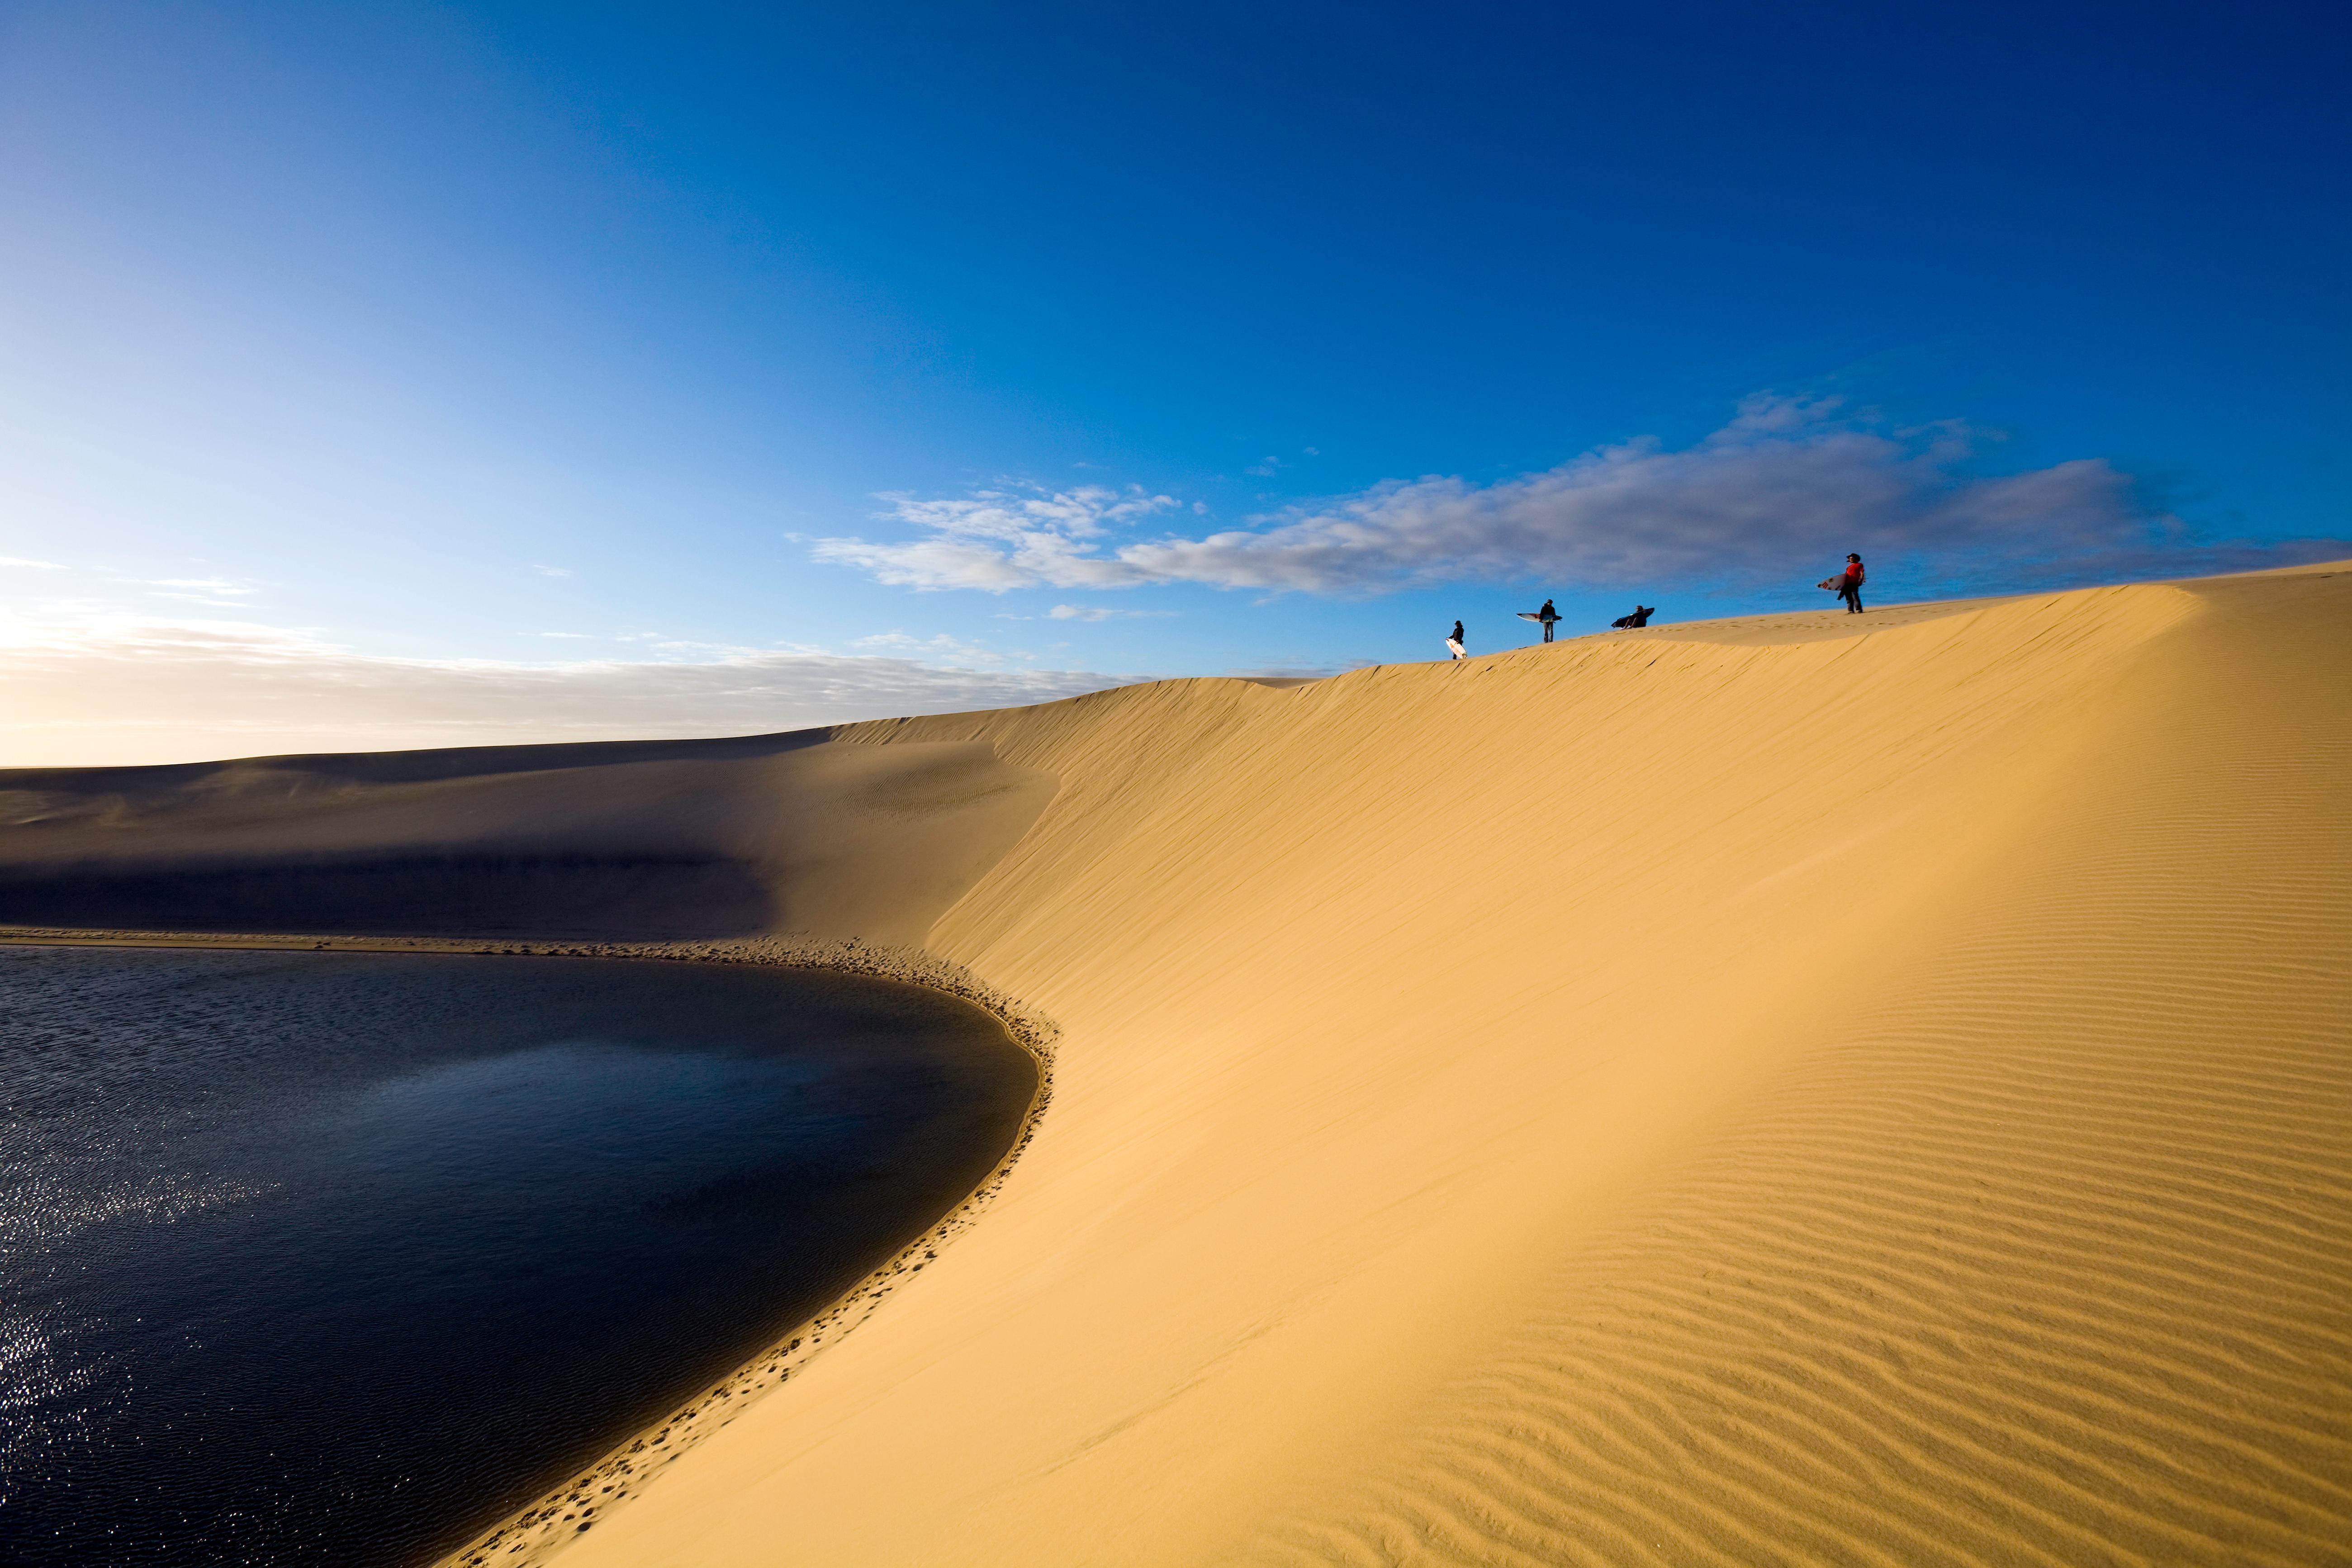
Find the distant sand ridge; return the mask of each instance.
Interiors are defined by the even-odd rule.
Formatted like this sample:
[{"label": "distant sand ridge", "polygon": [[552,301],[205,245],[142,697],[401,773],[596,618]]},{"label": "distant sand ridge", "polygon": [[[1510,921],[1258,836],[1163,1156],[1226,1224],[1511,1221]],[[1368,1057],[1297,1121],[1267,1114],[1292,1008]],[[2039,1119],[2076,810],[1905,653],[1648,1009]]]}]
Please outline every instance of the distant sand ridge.
[{"label": "distant sand ridge", "polygon": [[1924,1563],[2308,1563],[2352,1557],[2352,568],[1874,612],[1664,627],[1275,689],[1234,680],[1166,681],[1028,709],[723,742],[0,775],[0,920],[320,931],[292,913],[358,907],[379,928],[707,940],[782,929],[926,945],[1060,1024],[1054,1103],[988,1213],[913,1283],[558,1555],[571,1565]]}]

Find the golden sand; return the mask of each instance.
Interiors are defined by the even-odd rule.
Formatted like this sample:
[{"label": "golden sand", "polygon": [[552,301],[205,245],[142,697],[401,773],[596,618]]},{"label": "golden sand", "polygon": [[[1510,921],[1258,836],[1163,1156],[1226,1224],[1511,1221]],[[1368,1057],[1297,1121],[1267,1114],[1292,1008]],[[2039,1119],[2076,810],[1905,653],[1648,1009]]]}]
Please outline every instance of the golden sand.
[{"label": "golden sand", "polygon": [[[601,779],[648,766],[719,770],[630,797],[705,814],[711,840],[772,831],[803,849],[768,862],[782,924],[926,945],[1060,1024],[1054,1102],[990,1209],[911,1285],[556,1554],[566,1568],[775,1564],[1740,1563],[2305,1563],[2352,1560],[2352,568],[2319,568],[2205,582],[1625,632],[1454,663],[1376,668],[1283,690],[1231,679],[1161,682],[1032,709],[854,726],[799,757],[832,795],[719,781],[783,762],[602,763],[539,776],[591,837]],[[443,791],[513,788],[494,779],[408,786],[411,840]],[[818,850],[832,823],[875,848],[870,878]],[[174,806],[158,796],[116,819],[151,846]],[[378,809],[359,785],[305,820]]]}]

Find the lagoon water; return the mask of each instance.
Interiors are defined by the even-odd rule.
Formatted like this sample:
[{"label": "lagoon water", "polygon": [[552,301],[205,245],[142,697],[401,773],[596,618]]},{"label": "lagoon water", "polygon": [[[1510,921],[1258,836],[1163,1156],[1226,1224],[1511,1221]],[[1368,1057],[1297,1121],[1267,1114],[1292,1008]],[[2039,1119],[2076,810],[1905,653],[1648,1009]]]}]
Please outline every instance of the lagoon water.
[{"label": "lagoon water", "polygon": [[1008,1148],[1036,1083],[1033,1065],[989,1016],[946,996],[876,979],[757,967],[547,958],[0,948],[0,1561],[14,1564],[414,1564],[433,1555],[753,1355],[952,1206]]}]

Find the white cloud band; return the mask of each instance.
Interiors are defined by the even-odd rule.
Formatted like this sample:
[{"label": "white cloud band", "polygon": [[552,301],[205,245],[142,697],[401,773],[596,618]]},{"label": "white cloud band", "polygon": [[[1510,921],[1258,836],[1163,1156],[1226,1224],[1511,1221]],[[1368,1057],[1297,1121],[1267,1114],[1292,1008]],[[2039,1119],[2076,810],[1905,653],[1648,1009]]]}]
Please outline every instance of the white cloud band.
[{"label": "white cloud band", "polygon": [[1944,574],[1988,569],[2125,574],[2178,559],[2182,570],[2237,563],[2194,552],[2179,521],[2140,501],[2130,479],[2101,459],[2080,459],[2012,476],[1971,477],[1964,466],[1988,438],[1957,422],[1906,430],[1841,413],[1836,401],[1755,396],[1742,404],[1735,419],[1694,446],[1675,451],[1648,437],[1595,450],[1547,471],[1485,486],[1443,476],[1389,482],[1349,497],[1261,519],[1255,528],[1115,542],[1112,531],[1178,507],[1173,498],[1090,488],[1054,493],[1000,489],[953,500],[888,495],[887,517],[922,531],[902,542],[839,538],[815,542],[816,558],[860,568],[887,583],[924,589],[1117,588],[1171,583],[1333,594],[1376,593],[1446,581],[1530,579],[1596,586],[1731,584],[1803,574],[1848,552],[1921,558]]},{"label": "white cloud band", "polygon": [[298,631],[248,623],[121,617],[102,621],[9,629],[0,689],[11,721],[0,733],[0,766],[88,765],[205,760],[282,752],[771,732],[867,718],[1034,703],[1118,685],[1121,679],[1090,672],[950,668],[904,658],[754,650],[687,663],[587,660],[549,664],[394,658],[358,654]]}]

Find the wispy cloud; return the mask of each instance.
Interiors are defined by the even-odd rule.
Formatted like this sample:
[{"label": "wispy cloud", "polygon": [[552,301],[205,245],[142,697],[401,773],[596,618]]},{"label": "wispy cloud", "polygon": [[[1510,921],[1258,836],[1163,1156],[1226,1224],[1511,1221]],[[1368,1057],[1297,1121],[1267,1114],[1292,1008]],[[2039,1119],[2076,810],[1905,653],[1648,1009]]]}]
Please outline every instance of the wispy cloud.
[{"label": "wispy cloud", "polygon": [[68,569],[62,564],[39,559],[0,556],[0,568],[8,568],[47,571],[60,571]]},{"label": "wispy cloud", "polygon": [[222,577],[191,578],[139,579],[148,596],[222,608],[249,609],[247,601],[258,592],[258,587]]},{"label": "wispy cloud", "polygon": [[541,563],[534,563],[532,569],[537,574],[545,576],[562,578],[571,577],[575,574],[572,569]]},{"label": "wispy cloud", "polygon": [[1975,474],[1970,466],[1999,437],[1955,421],[1902,429],[1836,401],[1757,395],[1724,426],[1684,449],[1645,437],[1589,452],[1554,468],[1485,486],[1445,476],[1391,481],[1353,495],[1257,519],[1254,528],[1118,542],[1113,534],[1178,506],[1171,499],[1098,489],[1024,500],[1003,489],[954,501],[893,496],[890,517],[924,531],[907,542],[824,540],[816,554],[913,588],[1126,587],[1176,582],[1270,591],[1364,595],[1451,581],[1535,579],[1602,586],[1741,584],[1799,576],[1848,551],[1915,560],[1942,582],[2080,581],[2106,576],[2221,570],[2343,549],[2341,541],[2278,548],[2210,540],[2147,500],[2130,477],[2095,458],[2001,477]]},{"label": "wispy cloud", "polygon": [[1008,485],[960,498],[922,499],[897,492],[881,495],[889,510],[877,515],[925,531],[924,537],[904,543],[872,543],[852,537],[814,541],[812,552],[818,560],[862,567],[884,583],[921,588],[973,587],[997,591],[1043,583],[1059,586],[1126,586],[1139,579],[1121,563],[1092,553],[1109,531],[1178,507],[1173,497],[1095,486],[1052,491]]},{"label": "wispy cloud", "polygon": [[12,721],[0,736],[0,765],[86,764],[197,760],[288,752],[360,750],[520,742],[757,733],[868,718],[1033,703],[1103,689],[1123,679],[1087,671],[972,668],[908,658],[768,650],[650,661],[590,659],[549,663],[395,658],[356,653],[311,631],[237,621],[113,616],[62,623],[0,625],[0,697]]},{"label": "wispy cloud", "polygon": [[1177,612],[1128,610],[1097,606],[1082,606],[1064,604],[1055,605],[1045,614],[1048,619],[1096,623],[1113,619],[1160,618],[1172,617]]},{"label": "wispy cloud", "polygon": [[851,646],[883,653],[901,654],[912,657],[960,660],[967,664],[993,665],[1004,663],[1006,656],[984,646],[943,633],[923,637],[895,630],[855,639]]}]

